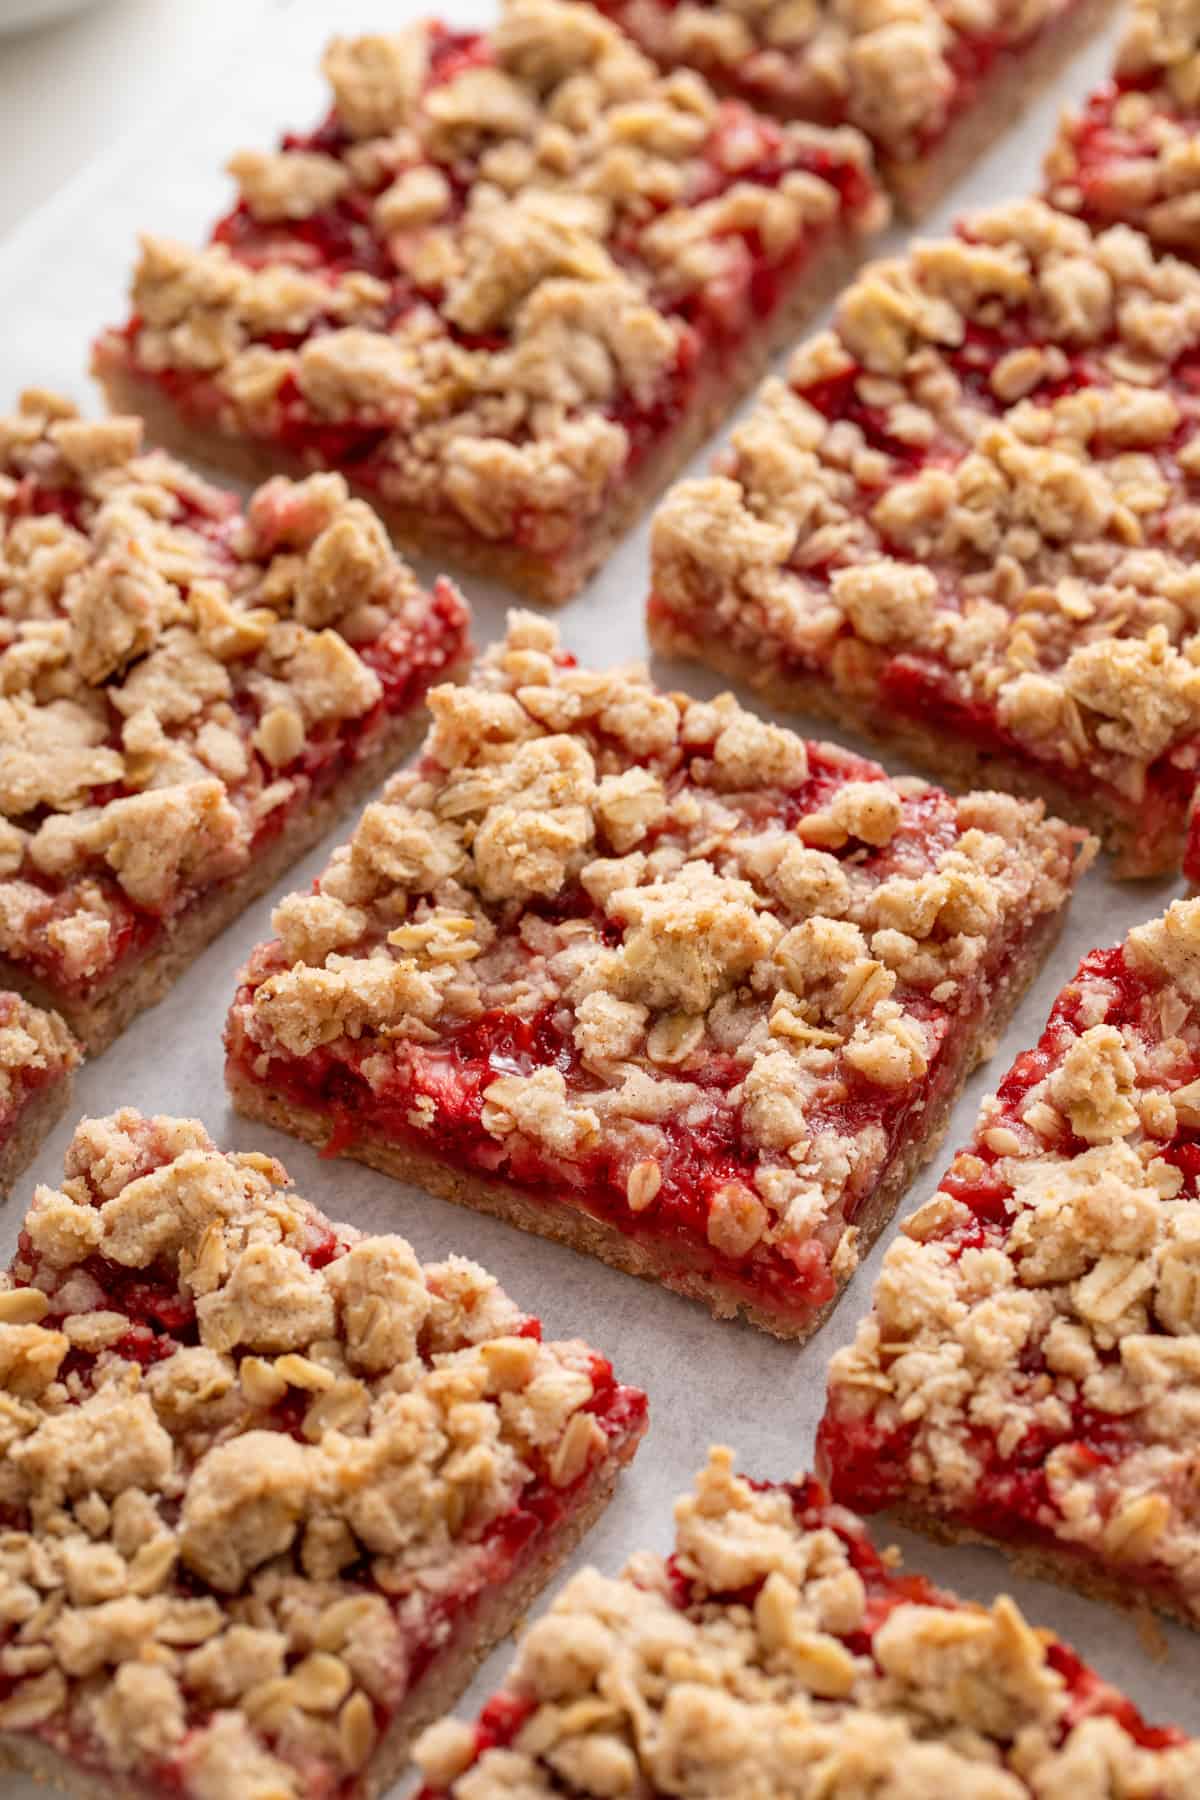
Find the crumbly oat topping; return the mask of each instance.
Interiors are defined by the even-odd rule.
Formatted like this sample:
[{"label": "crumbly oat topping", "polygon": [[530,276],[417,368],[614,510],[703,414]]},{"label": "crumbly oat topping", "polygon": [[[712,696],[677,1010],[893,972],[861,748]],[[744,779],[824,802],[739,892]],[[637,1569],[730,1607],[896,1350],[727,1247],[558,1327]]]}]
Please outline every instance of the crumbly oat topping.
[{"label": "crumbly oat topping", "polygon": [[405,1240],[332,1225],[291,1191],[284,1168],[262,1153],[222,1154],[197,1122],[123,1112],[82,1122],[68,1151],[62,1187],[37,1189],[12,1270],[0,1278],[0,1485],[0,1731],[33,1732],[67,1755],[131,1779],[172,1776],[172,1791],[199,1800],[235,1793],[282,1800],[329,1792],[367,1767],[378,1735],[439,1647],[459,1606],[508,1578],[521,1533],[508,1546],[503,1524],[527,1496],[540,1493],[540,1520],[609,1450],[603,1389],[609,1366],[578,1341],[547,1344],[483,1269],[459,1257],[422,1267]]},{"label": "crumbly oat topping", "polygon": [[1094,92],[1079,111],[1067,112],[1046,161],[1047,196],[1055,206],[1084,217],[1092,226],[1124,222],[1144,232],[1158,246],[1194,259],[1200,251],[1200,140],[1197,130],[1200,101],[1200,14],[1192,0],[1134,0],[1120,46],[1113,80]]},{"label": "crumbly oat topping", "polygon": [[491,38],[465,37],[425,22],[394,35],[335,41],[325,60],[335,111],[309,146],[234,158],[241,205],[202,252],[152,237],[135,275],[129,349],[141,373],[172,375],[172,391],[232,432],[279,438],[327,463],[354,449],[355,470],[393,504],[449,515],[481,536],[555,551],[601,506],[661,411],[685,407],[704,342],[735,341],[762,306],[766,272],[793,269],[833,230],[869,230],[883,220],[865,141],[854,131],[772,123],[716,96],[691,72],[664,76],[598,13],[557,0],[509,0]]},{"label": "crumbly oat topping", "polygon": [[[811,1480],[773,1487],[735,1476],[728,1451],[717,1450],[690,1495],[677,1502],[674,1557],[638,1553],[618,1580],[587,1569],[574,1578],[522,1640],[506,1687],[484,1714],[484,1734],[448,1718],[418,1741],[417,1758],[427,1781],[421,1800],[534,1800],[553,1795],[672,1794],[706,1800],[820,1800],[833,1794],[906,1800],[945,1792],[960,1800],[1109,1800],[1141,1794],[1184,1800],[1200,1777],[1200,1748],[1176,1733],[1151,1734],[1118,1694],[1092,1679],[1048,1632],[1033,1629],[1007,1597],[987,1609],[960,1604],[912,1575],[899,1580],[872,1549],[859,1523]],[[1080,1674],[1094,1682],[1095,1705],[1081,1706],[1073,1684]]]},{"label": "crumbly oat topping", "polygon": [[350,500],[340,476],[270,481],[253,496],[243,517],[235,500],[160,453],[143,453],[138,420],[85,421],[56,396],[30,391],[0,431],[0,953],[63,993],[86,991],[107,976],[123,954],[181,911],[199,892],[240,874],[288,810],[304,804],[404,698],[403,678],[434,677],[462,652],[466,608],[450,588],[424,594],[364,503]]},{"label": "crumbly oat topping", "polygon": [[355,1085],[345,1128],[353,1134],[375,1109],[428,1153],[571,1194],[645,1236],[682,1229],[732,1259],[834,1291],[827,1268],[853,1215],[889,1163],[895,1135],[953,1074],[961,1040],[1030,933],[1062,907],[1085,860],[1079,835],[1044,817],[1040,805],[982,793],[956,800],[921,783],[890,783],[878,766],[759,721],[726,695],[710,703],[655,689],[641,666],[599,672],[576,668],[548,623],[513,613],[507,640],[487,653],[471,684],[432,692],[433,728],[420,764],[394,778],[308,895],[294,894],[274,914],[278,939],[255,955],[231,1016],[231,1053],[239,1072],[327,1110],[332,1074]]},{"label": "crumbly oat topping", "polygon": [[659,63],[700,68],[723,90],[736,92],[785,116],[844,121],[859,128],[890,161],[909,164],[933,148],[976,96],[978,84],[995,58],[1028,42],[1065,10],[1060,0],[988,0],[966,7],[945,0],[730,0],[597,0]]},{"label": "crumbly oat topping", "polygon": [[[865,1480],[878,1501],[896,1495],[1003,1536],[1034,1537],[1125,1575],[1140,1570],[1139,1589],[1200,1618],[1200,1518],[1191,1471],[1200,1364],[1200,1225],[1196,1191],[1200,1121],[1200,901],[1188,900],[1132,933],[1120,949],[1092,954],[1062,994],[1039,1046],[1021,1059],[981,1110],[973,1143],[954,1160],[941,1191],[909,1219],[884,1263],[871,1314],[832,1364],[830,1409],[823,1431],[836,1494],[854,1504]],[[875,1475],[867,1474],[868,1444],[882,1451]]]},{"label": "crumbly oat topping", "polygon": [[1200,741],[1200,640],[1195,627],[1200,412],[1189,372],[1200,338],[1200,272],[1153,254],[1145,239],[1119,227],[1093,238],[1081,223],[1028,200],[969,218],[955,238],[916,244],[906,256],[873,265],[841,298],[834,327],[797,350],[786,381],[771,381],[712,478],[681,484],[661,506],[655,529],[654,621],[663,641],[695,649],[716,638],[792,670],[819,674],[874,715],[944,718],[951,733],[1032,761],[1132,814],[1149,799],[1148,766],[1168,792],[1191,789]]}]

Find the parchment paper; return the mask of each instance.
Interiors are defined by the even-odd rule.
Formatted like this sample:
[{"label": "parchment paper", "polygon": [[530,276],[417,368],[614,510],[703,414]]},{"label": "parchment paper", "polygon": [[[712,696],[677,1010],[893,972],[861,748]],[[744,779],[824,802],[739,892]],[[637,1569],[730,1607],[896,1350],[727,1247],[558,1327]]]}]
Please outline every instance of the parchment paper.
[{"label": "parchment paper", "polygon": [[[35,1180],[56,1181],[74,1117],[131,1103],[144,1110],[199,1115],[220,1142],[242,1148],[261,1145],[282,1157],[301,1190],[336,1219],[407,1234],[425,1258],[458,1250],[478,1258],[556,1335],[583,1335],[612,1356],[621,1377],[645,1386],[651,1398],[651,1431],[616,1500],[577,1558],[614,1573],[634,1548],[669,1546],[672,1498],[688,1486],[710,1442],[730,1442],[747,1472],[783,1479],[810,1462],[828,1358],[850,1335],[865,1307],[889,1229],[817,1340],[796,1350],[745,1327],[716,1323],[697,1307],[558,1247],[450,1206],[347,1162],[323,1162],[303,1144],[234,1118],[222,1084],[221,1030],[239,966],[267,929],[274,899],[317,873],[344,826],[208,949],[169,996],[80,1074],[76,1104],[0,1215],[0,1253],[7,1260]],[[222,165],[236,147],[272,145],[280,129],[316,121],[325,103],[317,59],[330,32],[387,29],[428,9],[417,0],[359,0],[347,7],[292,0],[248,43],[230,47],[225,74],[190,92],[163,94],[162,111],[23,226],[0,250],[0,396],[7,405],[23,384],[54,385],[94,411],[99,402],[86,374],[90,341],[99,327],[122,318],[136,234],[146,228],[196,242],[230,196]],[[1168,1626],[1169,1657],[1151,1661],[1131,1621],[1046,1584],[1020,1579],[998,1554],[936,1548],[883,1523],[874,1529],[935,1578],[982,1602],[1011,1591],[1034,1620],[1056,1628],[1157,1721],[1173,1721],[1200,1733],[1200,1641]],[[954,1115],[945,1150],[913,1186],[902,1212],[933,1193],[952,1148],[968,1136],[978,1101],[1019,1050],[1037,1037],[1053,997],[1087,949],[1116,940],[1183,890],[1178,882],[1117,886],[1102,862],[1085,880],[1056,953],[1019,1010],[991,1066],[975,1074]],[[1060,106],[1104,78],[1111,62],[1112,32],[1099,38],[960,187],[924,233],[939,229],[958,211],[1031,192]],[[643,656],[648,533],[645,521],[559,619],[566,643],[586,662],[603,667]],[[481,643],[498,635],[510,596],[467,580]],[[507,1667],[512,1646],[503,1646],[487,1663],[459,1709],[473,1712]],[[658,678],[709,695],[720,685],[693,668],[662,666]],[[487,22],[484,0],[459,0],[447,13],[456,24]],[[8,1780],[0,1791],[14,1800],[35,1800],[32,1786]]]}]

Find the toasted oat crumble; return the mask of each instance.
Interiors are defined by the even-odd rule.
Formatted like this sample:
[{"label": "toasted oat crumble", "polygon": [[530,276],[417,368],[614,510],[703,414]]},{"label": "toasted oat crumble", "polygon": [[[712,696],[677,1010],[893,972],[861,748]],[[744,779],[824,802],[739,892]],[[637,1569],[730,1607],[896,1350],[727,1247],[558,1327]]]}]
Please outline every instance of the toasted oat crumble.
[{"label": "toasted oat crumble", "polygon": [[1079,834],[1044,817],[1040,805],[982,793],[955,800],[921,782],[889,782],[877,765],[763,722],[726,695],[708,703],[655,689],[641,665],[599,672],[574,667],[548,622],[513,613],[507,639],[487,652],[471,683],[430,694],[434,724],[421,762],[393,779],[309,893],[291,895],[273,915],[278,938],[254,956],[230,1018],[230,1055],[239,1074],[273,1089],[310,1078],[308,1105],[330,1107],[323,1084],[332,1069],[357,1083],[343,1126],[352,1137],[376,1106],[415,1145],[585,1199],[588,1172],[606,1187],[620,1229],[669,1229],[674,1208],[692,1209],[685,1229],[724,1258],[807,1270],[826,1298],[855,1265],[852,1216],[888,1166],[903,1122],[955,1080],[963,1039],[1031,934],[1062,907],[1087,856]]},{"label": "toasted oat crumble", "polygon": [[588,8],[551,0],[509,0],[490,38],[465,37],[426,21],[392,35],[335,40],[323,61],[335,109],[311,145],[234,157],[241,205],[204,251],[149,237],[134,279],[128,352],[141,373],[173,376],[172,392],[231,433],[286,440],[328,463],[361,437],[354,471],[389,503],[455,519],[460,530],[491,540],[522,539],[546,555],[562,547],[604,503],[664,408],[683,409],[706,333],[738,341],[766,302],[765,271],[784,271],[830,234],[871,229],[884,218],[864,140],[854,131],[772,123],[718,99],[695,73],[661,76],[621,33]]},{"label": "toasted oat crumble", "polygon": [[1133,0],[1118,52],[1113,80],[1091,94],[1080,110],[1067,112],[1046,161],[1047,196],[1056,207],[1078,214],[1094,225],[1122,221],[1144,231],[1156,245],[1195,259],[1200,252],[1200,12],[1192,0]]},{"label": "toasted oat crumble", "polygon": [[984,0],[967,8],[944,0],[744,0],[596,0],[661,64],[698,67],[723,90],[736,92],[787,117],[844,121],[859,128],[888,162],[909,166],[935,148],[951,124],[977,99],[979,82],[994,56],[1024,46],[1067,10],[1064,0]]},{"label": "toasted oat crumble", "polygon": [[222,1154],[195,1120],[145,1117],[130,1109],[80,1124],[67,1154],[63,1186],[37,1188],[12,1271],[0,1277],[0,1501],[0,1734],[34,1733],[73,1763],[131,1781],[167,1778],[189,1800],[307,1800],[366,1770],[380,1734],[445,1641],[458,1607],[511,1573],[511,1554],[492,1533],[535,1489],[562,1494],[600,1464],[610,1444],[596,1382],[607,1365],[578,1340],[547,1344],[486,1272],[460,1256],[422,1267],[405,1239],[334,1226],[292,1191],[282,1165],[262,1153]]},{"label": "toasted oat crumble", "polygon": [[918,242],[905,256],[875,264],[843,294],[833,327],[796,351],[786,381],[772,380],[711,478],[680,484],[660,507],[654,534],[654,631],[658,642],[695,650],[720,642],[787,678],[817,672],[883,731],[896,715],[924,718],[936,730],[1018,756],[1134,817],[1150,797],[1149,766],[1181,807],[1195,777],[1200,730],[1200,637],[1196,630],[1200,403],[1188,373],[1200,342],[1200,271],[1155,255],[1144,238],[1121,226],[1099,234],[1034,200],[971,216],[952,239]]},{"label": "toasted oat crumble", "polygon": [[30,390],[15,413],[0,419],[0,954],[56,992],[79,993],[104,982],[136,936],[172,920],[203,890],[237,878],[286,813],[317,793],[324,766],[351,762],[401,695],[388,700],[382,676],[431,659],[430,679],[462,652],[466,608],[448,586],[430,598],[391,548],[377,519],[336,474],[267,482],[241,514],[236,500],[160,453],[144,453],[137,419],[84,420],[60,397]]},{"label": "toasted oat crumble", "polygon": [[832,1365],[829,1413],[823,1431],[836,1494],[851,1503],[897,1498],[1021,1543],[1030,1538],[1064,1554],[1063,1569],[1100,1567],[1194,1620],[1200,1619],[1200,1521],[1192,1470],[1200,1375],[1200,1218],[1195,1187],[1200,1137],[1200,901],[1188,900],[1132,931],[1121,949],[1090,955],[1058,1000],[1045,1035],[981,1109],[973,1141],[952,1163],[942,1189],[910,1218],[884,1262],[871,1313]]},{"label": "toasted oat crumble", "polygon": [[[911,1576],[898,1581],[866,1540],[861,1525],[810,1480],[772,1487],[735,1476],[728,1451],[717,1450],[690,1495],[677,1502],[674,1556],[638,1553],[618,1580],[583,1570],[525,1634],[505,1688],[484,1714],[484,1731],[445,1719],[419,1739],[416,1756],[428,1782],[420,1800],[536,1800],[553,1795],[671,1794],[702,1800],[821,1800],[834,1794],[882,1800],[1026,1800],[1112,1800],[1133,1795],[1185,1800],[1200,1780],[1200,1747],[1174,1732],[1151,1733],[1117,1693],[1089,1675],[1050,1633],[1033,1629],[1006,1596],[987,1609],[965,1605]],[[1079,1674],[1093,1681],[1088,1705],[1073,1690]]]}]

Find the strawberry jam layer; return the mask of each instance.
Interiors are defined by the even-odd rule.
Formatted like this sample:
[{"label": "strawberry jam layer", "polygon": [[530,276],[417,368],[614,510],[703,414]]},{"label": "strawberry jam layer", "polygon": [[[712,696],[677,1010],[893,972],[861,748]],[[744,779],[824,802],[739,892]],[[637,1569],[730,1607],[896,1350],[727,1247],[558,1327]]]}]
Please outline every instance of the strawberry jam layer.
[{"label": "strawberry jam layer", "polygon": [[[864,1591],[865,1607],[861,1625],[840,1633],[827,1623],[822,1630],[838,1638],[850,1655],[872,1657],[876,1635],[899,1607],[957,1608],[956,1597],[919,1574],[899,1570],[876,1550],[860,1521],[845,1510],[821,1481],[811,1477],[789,1483],[750,1482],[755,1489],[787,1494],[800,1533],[828,1533],[839,1540]],[[1176,1728],[1150,1725],[1127,1698],[1100,1677],[1067,1645],[1053,1638],[1046,1646],[1047,1662],[1061,1680],[1068,1700],[1057,1726],[1056,1744],[1064,1741],[1078,1723],[1096,1716],[1112,1718],[1138,1746],[1153,1751],[1187,1743],[1186,1734]],[[715,1591],[689,1578],[674,1555],[666,1559],[666,1596],[677,1612],[710,1618],[713,1608],[753,1609],[764,1584],[763,1579],[736,1590]],[[486,1703],[476,1723],[472,1767],[490,1750],[512,1747],[535,1710],[535,1701],[517,1690],[501,1690]],[[425,1785],[414,1800],[447,1800],[451,1790]],[[667,1800],[667,1790],[641,1782],[636,1791],[648,1800]],[[575,1793],[569,1781],[555,1784],[554,1792]]]},{"label": "strawberry jam layer", "polygon": [[[1161,1043],[1160,988],[1117,947],[1091,952],[1059,996],[1037,1046],[1019,1056],[1000,1083],[983,1128],[940,1183],[940,1190],[966,1210],[937,1231],[936,1240],[952,1263],[968,1252],[993,1251],[1020,1260],[1008,1237],[1019,1210],[1012,1187],[997,1168],[1007,1151],[995,1148],[1018,1128],[1031,1092],[1062,1066],[1067,1050],[1096,1015],[1096,995],[1105,997],[1104,1023],[1142,1036],[1151,1051]],[[1057,1533],[1066,1516],[1045,1467],[1052,1452],[1083,1475],[1118,1466],[1140,1443],[1138,1413],[1109,1413],[1085,1402],[1074,1382],[1056,1410],[1065,1416],[1056,1425],[1034,1421],[1015,1444],[1002,1447],[994,1433],[964,1418],[956,1433],[978,1471],[969,1497],[953,1505],[954,1524],[996,1541],[1051,1547],[1057,1556],[1085,1558],[1088,1554]],[[834,1385],[818,1433],[818,1465],[837,1501],[869,1513],[904,1501],[910,1495],[909,1463],[918,1428],[863,1414],[850,1393]],[[1200,1199],[1200,1131],[1179,1125],[1173,1138],[1156,1146],[1156,1153],[1181,1171],[1180,1201]],[[1023,1349],[1013,1376],[1013,1405],[1030,1404],[1062,1384],[1036,1340]],[[1124,1569],[1143,1586],[1167,1593],[1177,1590],[1177,1576],[1165,1567],[1148,1561]],[[1054,1152],[1065,1163],[1094,1147],[1064,1124]],[[1102,1368],[1120,1369],[1120,1341],[1095,1351]],[[1172,1069],[1183,1086],[1200,1075],[1199,1064]],[[1151,1312],[1142,1330],[1167,1336]]]},{"label": "strawberry jam layer", "polygon": [[[761,1154],[728,1092],[744,1079],[745,1067],[730,1056],[709,1054],[700,1071],[686,1075],[699,1102],[660,1122],[667,1148],[657,1153],[661,1184],[647,1205],[635,1209],[629,1199],[630,1152],[601,1139],[594,1151],[564,1159],[517,1133],[500,1142],[483,1127],[484,1091],[500,1076],[555,1069],[564,1076],[571,1102],[585,1105],[601,1084],[583,1067],[569,1027],[563,1030],[549,1007],[528,1020],[496,1009],[433,1045],[399,1044],[390,1053],[392,1068],[381,1080],[379,1043],[344,1039],[299,1058],[277,1053],[266,1058],[241,1030],[256,985],[275,971],[272,947],[256,951],[232,1008],[226,1035],[228,1059],[239,1080],[265,1089],[328,1122],[327,1155],[396,1146],[505,1186],[556,1211],[567,1206],[602,1222],[653,1253],[665,1285],[700,1276],[718,1292],[800,1322],[835,1297],[838,1285],[829,1262],[839,1235],[887,1179],[894,1163],[956,1088],[980,1021],[969,1009],[951,1028],[940,1008],[909,995],[906,1005],[924,1018],[937,1042],[924,1083],[898,1096],[850,1073],[838,1103],[809,1113],[810,1130],[853,1136],[875,1128],[887,1135],[884,1163],[862,1184],[849,1184],[839,1216],[824,1236],[760,1243],[741,1259],[722,1254],[708,1240],[707,1224],[715,1195],[733,1181],[753,1189]],[[1003,984],[1015,948],[1007,942],[998,944],[985,975],[989,991]]]}]

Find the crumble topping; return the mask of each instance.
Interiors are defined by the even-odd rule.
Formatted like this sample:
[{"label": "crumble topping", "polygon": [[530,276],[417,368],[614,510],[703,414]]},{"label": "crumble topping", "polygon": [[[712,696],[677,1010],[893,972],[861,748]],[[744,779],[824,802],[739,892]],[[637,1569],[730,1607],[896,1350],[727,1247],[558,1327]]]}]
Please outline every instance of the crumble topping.
[{"label": "crumble topping", "polygon": [[[590,1569],[577,1574],[521,1640],[506,1687],[487,1710],[485,1733],[447,1718],[418,1739],[416,1757],[428,1783],[421,1800],[504,1800],[566,1794],[595,1797],[647,1792],[714,1797],[952,1794],[965,1800],[1020,1800],[1029,1794],[1089,1800],[1144,1793],[1181,1800],[1200,1776],[1200,1749],[1175,1732],[1152,1733],[1121,1697],[1090,1675],[1050,1633],[1033,1629],[1006,1596],[987,1609],[962,1604],[915,1577],[897,1578],[866,1541],[862,1526],[811,1480],[773,1487],[734,1476],[729,1451],[715,1450],[692,1495],[677,1501],[674,1556],[637,1553],[617,1580]],[[1093,1683],[1094,1705],[1081,1706],[1073,1685],[1080,1675]]]},{"label": "crumble topping", "polygon": [[0,951],[56,988],[87,988],[110,971],[137,930],[173,917],[198,893],[245,870],[263,833],[315,792],[358,733],[366,743],[382,714],[399,703],[385,698],[384,675],[419,677],[422,659],[439,673],[461,645],[466,611],[451,589],[429,597],[393,551],[376,517],[333,475],[267,482],[240,515],[236,501],[160,453],[143,453],[137,419],[88,422],[55,396],[30,391],[0,431]]},{"label": "crumble topping", "polygon": [[1200,1044],[1200,902],[1189,899],[1134,932],[1117,951],[1093,953],[1062,993],[1038,1049],[1020,1061],[980,1112],[974,1142],[953,1162],[942,1191],[912,1216],[884,1263],[871,1314],[832,1365],[829,1413],[822,1429],[837,1491],[853,1502],[860,1477],[846,1449],[860,1427],[881,1444],[891,1474],[864,1475],[880,1496],[893,1488],[938,1513],[987,1521],[983,1528],[1001,1536],[1033,1531],[1050,1544],[1083,1552],[1116,1569],[1141,1566],[1150,1598],[1167,1591],[1184,1610],[1200,1616],[1200,1533],[1189,1452],[1200,1372],[1200,1233],[1195,1190]]},{"label": "crumble topping", "polygon": [[971,71],[1034,37],[1064,9],[1054,0],[1025,0],[1019,7],[992,0],[965,9],[941,0],[840,0],[836,6],[817,0],[716,0],[601,0],[602,5],[660,64],[698,67],[722,89],[737,92],[785,116],[844,121],[860,129],[889,160],[911,163],[939,139],[973,96],[975,82],[963,79],[963,59],[969,56]]},{"label": "crumble topping", "polygon": [[602,1390],[608,1366],[579,1341],[548,1344],[482,1269],[461,1257],[423,1267],[402,1237],[367,1237],[328,1221],[292,1192],[283,1167],[262,1153],[223,1154],[195,1120],[145,1117],[129,1109],[81,1124],[67,1153],[62,1187],[37,1189],[14,1266],[0,1278],[0,1500],[8,1526],[0,1546],[0,1730],[26,1731],[135,1780],[169,1771],[190,1800],[233,1792],[299,1800],[316,1779],[336,1785],[367,1767],[379,1731],[441,1643],[456,1607],[512,1572],[501,1527],[529,1493],[563,1494],[609,1451]]},{"label": "crumble topping", "polygon": [[45,1083],[61,1078],[79,1063],[79,1050],[71,1034],[58,1014],[38,1008],[12,992],[0,991],[0,1135],[9,1136],[22,1102]]},{"label": "crumble topping", "polygon": [[1148,799],[1149,764],[1183,794],[1194,779],[1200,719],[1200,644],[1195,631],[1197,407],[1189,372],[1200,333],[1200,275],[1121,226],[1092,237],[1083,225],[1034,200],[970,217],[954,239],[916,243],[905,256],[875,264],[842,296],[834,326],[796,351],[786,381],[771,380],[712,477],[679,485],[661,506],[655,526],[653,623],[662,643],[695,650],[719,638],[762,664],[766,646],[783,673],[815,673],[880,718],[947,714],[951,732],[1034,761],[1131,813]]},{"label": "crumble topping", "polygon": [[[644,669],[578,670],[542,619],[513,613],[506,641],[487,653],[471,683],[431,692],[432,730],[420,764],[393,779],[309,893],[291,895],[273,915],[279,938],[255,954],[231,1016],[231,1052],[239,1072],[275,1087],[310,1073],[304,1104],[323,1108],[327,1070],[358,1083],[350,1116],[402,1118],[417,1143],[571,1193],[596,1180],[585,1204],[609,1205],[622,1229],[665,1229],[683,1207],[687,1231],[739,1263],[758,1250],[785,1271],[809,1264],[820,1280],[859,1204],[888,1165],[894,1136],[934,1082],[952,1082],[956,1039],[1007,973],[1013,949],[1063,904],[1089,853],[1079,835],[1044,817],[1041,806],[981,793],[956,800],[919,782],[891,783],[876,765],[757,720],[726,695],[708,703],[653,688]],[[704,1175],[695,1172],[688,1141],[709,1146]]]},{"label": "crumble topping", "polygon": [[148,237],[134,278],[128,348],[141,372],[173,377],[171,392],[229,431],[279,439],[329,463],[361,444],[354,467],[389,502],[454,516],[488,539],[525,537],[549,554],[600,508],[661,409],[685,404],[704,339],[739,341],[748,317],[763,310],[766,274],[792,268],[832,229],[870,230],[883,220],[865,141],[853,130],[771,122],[716,96],[690,71],[664,76],[598,13],[557,0],[509,0],[491,37],[464,37],[427,22],[391,35],[335,40],[323,62],[335,105],[327,127],[274,153],[242,152],[229,165],[239,184],[240,204],[204,251]]}]

